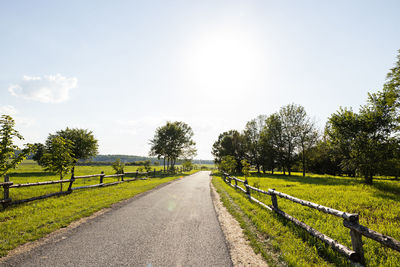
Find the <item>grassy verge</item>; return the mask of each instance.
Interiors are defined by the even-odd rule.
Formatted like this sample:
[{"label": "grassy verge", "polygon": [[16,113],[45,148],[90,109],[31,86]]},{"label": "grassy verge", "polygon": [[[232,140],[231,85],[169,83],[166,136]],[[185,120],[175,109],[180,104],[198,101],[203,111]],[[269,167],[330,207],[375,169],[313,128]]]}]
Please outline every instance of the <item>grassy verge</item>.
[{"label": "grassy verge", "polygon": [[[377,180],[373,186],[368,186],[362,183],[362,180],[351,178],[320,176],[309,176],[304,178],[299,176],[266,175],[262,176],[249,178],[249,184],[263,189],[274,188],[279,191],[292,195],[296,197],[341,210],[360,214],[360,223],[372,229],[391,236],[399,240],[400,236],[400,185],[397,181]],[[243,218],[248,218],[248,225],[254,225],[256,231],[262,233],[262,239],[258,238],[258,243],[267,238],[276,251],[280,251],[283,259],[291,266],[325,266],[329,265],[346,266],[350,263],[342,256],[326,246],[320,241],[311,237],[304,231],[291,223],[251,202],[242,194],[227,185],[218,177],[213,177],[213,183],[218,191],[227,193],[231,202],[240,208]],[[304,207],[283,199],[278,198],[278,202],[281,209],[351,248],[351,243],[348,229],[342,226],[342,220],[338,218]],[[400,254],[369,239],[363,238],[366,262],[370,266],[400,266]],[[271,204],[270,197],[262,195],[254,196],[267,204]],[[247,234],[250,240],[252,240],[251,234]],[[253,244],[256,251],[260,249]],[[256,232],[252,231],[254,236],[257,236]]]},{"label": "grassy verge", "polygon": [[[49,233],[66,226],[73,221],[90,215],[97,211],[110,206],[115,203],[132,197],[138,194],[149,190],[159,185],[182,177],[184,175],[178,175],[174,176],[161,178],[153,178],[146,180],[139,180],[120,184],[113,186],[101,188],[77,190],[68,195],[30,202],[22,205],[12,206],[0,212],[0,257],[5,256],[7,252],[18,246],[27,242],[36,240],[44,236]],[[25,172],[19,169],[20,176],[19,178],[25,182],[30,182],[35,181],[27,178],[28,174],[42,178],[47,177],[43,180],[52,180],[47,175],[41,172],[29,171],[25,165]],[[39,187],[32,187],[31,190],[37,190],[35,194],[43,193]],[[93,169],[91,173],[98,173],[99,169]],[[76,175],[90,174],[81,171]],[[37,166],[32,166],[32,168],[37,168]],[[104,169],[101,165],[100,170]]]}]

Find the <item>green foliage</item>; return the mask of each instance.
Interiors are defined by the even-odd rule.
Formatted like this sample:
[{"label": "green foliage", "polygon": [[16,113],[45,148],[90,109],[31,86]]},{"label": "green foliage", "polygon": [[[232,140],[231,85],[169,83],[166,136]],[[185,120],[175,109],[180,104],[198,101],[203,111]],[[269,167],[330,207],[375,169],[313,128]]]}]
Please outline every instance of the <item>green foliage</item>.
[{"label": "green foliage", "polygon": [[27,144],[26,147],[16,156],[15,151],[20,149],[13,143],[13,137],[23,141],[23,138],[15,128],[15,123],[11,116],[6,115],[2,115],[0,121],[0,176],[2,176],[22,162],[26,157],[34,148],[31,144]]},{"label": "green foliage", "polygon": [[266,115],[259,115],[257,118],[247,122],[243,135],[244,135],[245,144],[246,148],[246,157],[251,164],[255,166],[258,172],[260,172],[260,168],[262,164],[263,160],[262,155],[263,157],[263,148],[261,144],[261,134],[263,130],[266,125]]},{"label": "green foliage", "polygon": [[65,130],[61,130],[56,132],[55,136],[59,136],[71,141],[73,145],[72,151],[73,155],[76,159],[87,159],[96,156],[98,152],[98,140],[94,136],[92,132],[86,129],[70,128],[66,128]]},{"label": "green foliage", "polygon": [[54,172],[60,176],[60,179],[63,179],[63,175],[69,172],[72,168],[76,159],[72,156],[73,142],[60,136],[50,136],[46,142],[46,151],[41,160],[44,167],[46,171]]},{"label": "green foliage", "polygon": [[182,164],[183,169],[186,170],[192,170],[193,168],[193,164],[191,160],[185,160]]},{"label": "green foliage", "polygon": [[250,165],[246,160],[242,160],[241,163],[243,167],[242,168],[242,172],[245,178],[249,177],[250,175]]},{"label": "green foliage", "polygon": [[232,156],[228,155],[223,157],[220,164],[219,163],[219,168],[223,171],[227,172],[229,174],[233,174],[235,171],[237,164],[236,159]]},{"label": "green foliage", "polygon": [[214,157],[215,164],[220,164],[224,156],[233,156],[236,161],[236,171],[241,172],[242,165],[241,164],[241,160],[245,159],[246,151],[245,137],[236,130],[230,130],[219,135],[218,140],[213,144],[212,153]]},{"label": "green foliage", "polygon": [[116,174],[122,174],[124,173],[124,169],[125,165],[119,158],[117,160],[112,163],[112,167],[115,171]]},{"label": "green foliage", "polygon": [[150,160],[146,160],[144,163],[144,167],[146,172],[150,172],[151,170],[152,169],[150,164],[151,164]]},{"label": "green foliage", "polygon": [[151,147],[150,152],[150,156],[156,156],[159,158],[164,157],[164,165],[167,158],[167,167],[171,164],[171,168],[174,169],[176,162],[178,158],[190,159],[194,157],[196,154],[195,142],[192,140],[194,134],[191,127],[185,123],[177,121],[175,122],[168,122],[163,126],[157,128],[154,136],[152,140],[150,140]]},{"label": "green foliage", "polygon": [[[400,222],[397,217],[400,212],[400,185],[398,181],[382,179],[376,179],[374,185],[366,185],[358,178],[323,176],[307,176],[307,179],[302,178],[300,172],[298,176],[266,175],[248,178],[249,184],[258,183],[261,189],[266,190],[273,187],[278,191],[306,200],[343,211],[359,214],[361,224],[371,229],[400,240]],[[213,177],[213,183],[220,191],[228,193],[233,202],[231,205],[238,205],[246,218],[242,221],[251,220],[246,227],[250,231],[252,224],[258,232],[245,233],[263,237],[269,242],[259,241],[266,246],[274,246],[289,266],[350,266],[349,262],[343,256],[324,245],[321,241],[315,239],[298,227],[277,215],[248,200],[245,194],[236,191],[224,183],[220,177]],[[282,198],[278,198],[279,208],[285,212],[345,245],[351,248],[351,241],[348,228],[343,227],[343,219],[302,206]],[[385,247],[373,240],[363,237],[365,256],[368,266],[400,266],[400,253]],[[266,204],[271,205],[271,197],[263,194],[255,196]]]}]

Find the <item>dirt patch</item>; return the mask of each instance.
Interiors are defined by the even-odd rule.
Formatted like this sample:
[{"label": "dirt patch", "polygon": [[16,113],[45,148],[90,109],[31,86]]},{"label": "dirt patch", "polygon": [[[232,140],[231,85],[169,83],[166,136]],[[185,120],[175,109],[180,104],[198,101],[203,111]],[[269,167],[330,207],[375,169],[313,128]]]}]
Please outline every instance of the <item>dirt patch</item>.
[{"label": "dirt patch", "polygon": [[210,183],[211,189],[211,193],[215,209],[217,213],[220,224],[226,239],[229,248],[231,259],[235,267],[236,266],[267,266],[269,265],[265,262],[260,254],[256,255],[251,247],[248,240],[244,237],[243,231],[239,224],[223,205],[220,200],[220,196],[216,191],[212,183]]}]

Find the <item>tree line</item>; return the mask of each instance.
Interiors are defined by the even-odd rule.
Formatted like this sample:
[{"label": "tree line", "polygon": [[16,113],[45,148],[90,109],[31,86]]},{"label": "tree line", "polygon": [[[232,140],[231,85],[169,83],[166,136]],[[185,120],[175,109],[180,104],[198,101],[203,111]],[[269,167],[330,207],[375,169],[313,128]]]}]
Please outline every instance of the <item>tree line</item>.
[{"label": "tree line", "polygon": [[237,172],[242,172],[242,160],[246,160],[260,172],[279,170],[290,175],[293,170],[302,171],[304,177],[307,171],[320,174],[363,176],[367,184],[372,184],[374,176],[379,175],[393,176],[398,177],[400,173],[400,119],[399,115],[400,99],[400,49],[395,65],[389,72],[382,90],[375,93],[369,93],[366,104],[360,107],[358,113],[349,108],[340,108],[328,118],[324,130],[320,131],[301,105],[291,104],[281,107],[279,111],[270,115],[261,115],[247,123],[243,131],[231,130],[220,134],[217,141],[213,145],[212,152],[215,162],[223,169],[233,169]]}]

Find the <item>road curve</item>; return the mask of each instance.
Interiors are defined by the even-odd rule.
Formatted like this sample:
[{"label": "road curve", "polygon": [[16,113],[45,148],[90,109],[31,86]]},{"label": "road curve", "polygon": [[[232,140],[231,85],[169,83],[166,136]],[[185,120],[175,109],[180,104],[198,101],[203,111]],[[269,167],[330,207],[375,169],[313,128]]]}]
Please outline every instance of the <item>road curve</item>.
[{"label": "road curve", "polygon": [[209,172],[202,172],[186,177],[131,201],[121,207],[106,213],[68,232],[56,241],[50,242],[36,248],[24,254],[18,255],[1,263],[6,266],[147,266],[232,266],[227,245],[216,216],[210,193],[210,185]]}]

